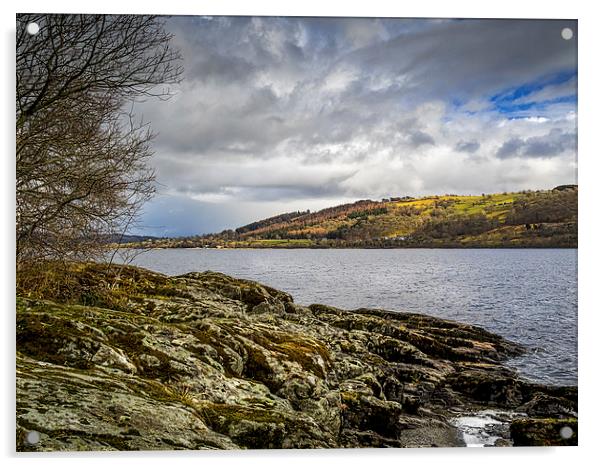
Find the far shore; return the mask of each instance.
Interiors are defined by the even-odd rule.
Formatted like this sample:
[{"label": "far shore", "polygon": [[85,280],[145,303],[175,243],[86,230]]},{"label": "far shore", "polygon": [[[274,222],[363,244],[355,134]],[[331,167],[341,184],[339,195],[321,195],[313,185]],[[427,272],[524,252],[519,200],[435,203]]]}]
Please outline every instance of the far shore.
[{"label": "far shore", "polygon": [[560,249],[564,250],[569,249],[579,250],[577,246],[557,246],[553,247],[539,246],[541,247],[531,245],[527,246],[493,246],[489,245],[485,246],[431,246],[393,247],[322,247],[318,246],[310,247],[261,247],[195,247],[144,247],[136,245],[121,244],[111,246],[116,249],[129,249],[146,250],[150,251],[155,250],[167,250],[172,249],[176,250],[180,249],[185,250],[393,250],[410,250],[419,249],[442,250],[466,250],[475,249],[482,250],[486,249],[497,250],[501,249],[512,250],[518,250],[533,249],[539,250],[546,249],[551,250]]}]

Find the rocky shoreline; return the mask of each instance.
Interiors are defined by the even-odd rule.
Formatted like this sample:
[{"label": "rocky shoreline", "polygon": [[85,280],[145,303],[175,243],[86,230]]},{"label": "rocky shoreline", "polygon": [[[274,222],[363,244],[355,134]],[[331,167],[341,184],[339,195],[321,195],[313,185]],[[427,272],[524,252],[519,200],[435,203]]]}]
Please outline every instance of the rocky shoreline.
[{"label": "rocky shoreline", "polygon": [[[69,286],[47,295],[17,296],[17,451],[25,451],[399,447],[463,446],[466,438],[456,420],[471,413],[495,410],[517,414],[502,420],[495,445],[577,445],[577,388],[546,386],[521,379],[515,371],[503,365],[504,360],[525,353],[522,347],[477,327],[417,314],[371,309],[349,311],[323,305],[299,306],[288,294],[257,283],[210,272],[169,277],[138,268],[79,263],[71,269]],[[31,430],[40,433],[38,442],[26,441]]]}]

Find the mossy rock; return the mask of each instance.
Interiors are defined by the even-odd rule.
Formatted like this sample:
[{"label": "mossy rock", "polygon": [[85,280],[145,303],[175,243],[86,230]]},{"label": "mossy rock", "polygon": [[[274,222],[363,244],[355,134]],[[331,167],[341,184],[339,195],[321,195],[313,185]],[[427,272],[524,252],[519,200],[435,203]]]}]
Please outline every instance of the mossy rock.
[{"label": "mossy rock", "polygon": [[[422,315],[365,309],[347,311],[324,305],[296,306],[288,294],[257,283],[208,272],[169,277],[133,267],[73,263],[64,270],[47,272],[48,288],[18,289],[16,323],[18,362],[17,424],[21,440],[27,429],[40,431],[43,441],[39,447],[19,445],[20,450],[51,451],[58,450],[252,448],[305,448],[457,445],[444,418],[475,405],[529,410],[536,416],[558,418],[576,411],[577,387],[548,387],[523,381],[513,369],[505,368],[500,362],[517,351],[517,346],[480,328]],[[515,425],[517,441],[542,442],[553,433],[537,436],[531,424],[521,430]]]},{"label": "mossy rock", "polygon": [[280,448],[319,448],[332,447],[336,445],[335,440],[325,431],[321,429],[311,418],[301,415],[292,416],[281,411],[225,404],[205,404],[202,408],[204,419],[212,429],[228,436],[240,447],[253,449]]},{"label": "mossy rock", "polygon": [[178,278],[190,279],[194,280],[206,288],[223,295],[229,298],[241,301],[251,309],[262,303],[293,303],[293,299],[291,295],[276,289],[248,280],[234,278],[218,272],[207,271],[202,273],[194,272],[179,276]]},{"label": "mossy rock", "polygon": [[577,419],[573,418],[562,419],[552,418],[529,418],[527,419],[518,419],[513,421],[510,428],[511,437],[515,446],[574,446],[578,445],[578,424]]}]

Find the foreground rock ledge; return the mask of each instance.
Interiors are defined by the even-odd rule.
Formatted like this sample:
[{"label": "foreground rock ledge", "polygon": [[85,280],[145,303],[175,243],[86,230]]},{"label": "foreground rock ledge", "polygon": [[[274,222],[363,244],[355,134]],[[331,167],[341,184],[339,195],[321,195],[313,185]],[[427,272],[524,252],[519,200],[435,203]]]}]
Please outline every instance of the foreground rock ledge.
[{"label": "foreground rock ledge", "polygon": [[[513,423],[512,433],[522,444],[576,444],[576,436],[569,441],[558,438],[550,425],[561,426],[563,418],[576,429],[577,390],[571,387],[549,387],[522,381],[514,371],[501,365],[503,360],[523,353],[523,348],[481,328],[417,314],[370,309],[346,311],[322,305],[298,306],[289,294],[255,283],[212,272],[169,277],[133,267],[112,267],[96,264],[78,265],[71,278],[69,292],[49,300],[17,297],[17,451],[284,448],[399,447],[459,446],[464,445],[449,420],[461,412],[488,407],[524,412],[535,421]],[[27,431],[39,431],[41,440],[32,446],[26,442]]]}]

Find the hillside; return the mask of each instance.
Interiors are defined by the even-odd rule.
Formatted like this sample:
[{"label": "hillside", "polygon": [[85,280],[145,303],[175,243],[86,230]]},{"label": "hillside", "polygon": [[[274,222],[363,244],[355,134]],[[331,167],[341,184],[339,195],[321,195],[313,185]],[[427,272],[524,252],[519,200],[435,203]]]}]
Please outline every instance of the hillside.
[{"label": "hillside", "polygon": [[314,212],[304,211],[286,213],[216,234],[186,238],[151,240],[135,244],[144,247],[314,247],[330,248],[343,247],[577,247],[577,209],[578,189],[576,185],[563,185],[550,190],[463,196],[450,194],[416,198],[408,197],[383,199],[379,201],[363,200]]}]

